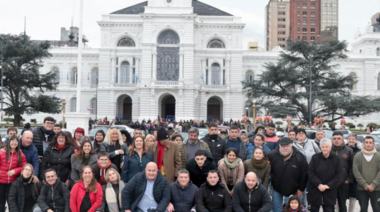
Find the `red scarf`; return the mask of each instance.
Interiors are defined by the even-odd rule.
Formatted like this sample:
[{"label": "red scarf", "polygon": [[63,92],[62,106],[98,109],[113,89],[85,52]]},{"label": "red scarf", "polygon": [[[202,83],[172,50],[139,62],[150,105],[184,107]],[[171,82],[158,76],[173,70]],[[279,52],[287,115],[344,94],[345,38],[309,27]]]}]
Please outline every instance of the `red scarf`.
[{"label": "red scarf", "polygon": [[59,145],[57,142],[56,145],[55,145],[59,152],[62,152],[66,146],[65,144],[63,145]]},{"label": "red scarf", "polygon": [[98,168],[99,166],[100,174],[100,178],[99,183],[102,185],[106,184],[105,177],[106,170],[111,166],[111,161],[109,161],[109,163],[106,167],[102,168],[99,162],[97,162]]},{"label": "red scarf", "polygon": [[157,140],[158,151],[157,158],[157,162],[158,170],[161,170],[161,168],[163,164],[163,158],[164,150],[166,147],[166,145],[161,146],[160,142],[158,141]]}]

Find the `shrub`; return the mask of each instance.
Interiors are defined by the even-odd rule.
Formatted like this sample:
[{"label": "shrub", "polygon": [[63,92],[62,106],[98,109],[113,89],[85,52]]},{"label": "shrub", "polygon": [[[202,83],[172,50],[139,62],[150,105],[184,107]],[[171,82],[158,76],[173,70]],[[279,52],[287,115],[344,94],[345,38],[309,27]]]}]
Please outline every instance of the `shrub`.
[{"label": "shrub", "polygon": [[36,119],[30,119],[30,122],[36,124],[37,123]]},{"label": "shrub", "polygon": [[348,123],[344,124],[348,127],[350,128],[348,129],[354,129],[355,127],[356,126],[352,123]]},{"label": "shrub", "polygon": [[279,121],[275,122],[275,125],[283,125],[283,122]]},{"label": "shrub", "polygon": [[356,126],[359,127],[361,129],[364,127],[363,124],[360,123]]}]

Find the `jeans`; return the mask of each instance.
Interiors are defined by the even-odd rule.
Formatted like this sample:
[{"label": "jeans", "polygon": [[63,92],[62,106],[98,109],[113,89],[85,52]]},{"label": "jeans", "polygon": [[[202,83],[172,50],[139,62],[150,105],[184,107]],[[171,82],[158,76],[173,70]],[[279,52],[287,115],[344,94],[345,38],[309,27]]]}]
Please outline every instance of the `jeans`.
[{"label": "jeans", "polygon": [[0,184],[0,212],[5,212],[5,206],[7,199],[8,201],[8,196],[11,185],[12,184]]},{"label": "jeans", "polygon": [[[136,208],[134,212],[147,212],[142,210],[143,209],[137,208]],[[165,212],[168,212],[166,209]],[[155,211],[157,210],[153,210],[151,211]]]},{"label": "jeans", "polygon": [[333,212],[334,210],[334,205],[315,205],[311,204],[311,208],[310,212],[318,212],[320,211],[320,207],[324,208],[323,209],[323,212]]},{"label": "jeans", "polygon": [[368,212],[369,199],[371,201],[371,205],[374,212],[379,211],[380,211],[380,201],[379,203],[380,197],[380,191],[376,191],[370,192],[369,191],[357,190],[357,198],[359,202],[361,210],[359,211],[362,212]]},{"label": "jeans", "polygon": [[[284,203],[288,205],[289,199],[290,198],[285,196],[273,189],[272,192],[273,211],[274,212],[282,212],[283,206]],[[300,202],[303,203],[303,198],[302,199],[301,197]]]}]

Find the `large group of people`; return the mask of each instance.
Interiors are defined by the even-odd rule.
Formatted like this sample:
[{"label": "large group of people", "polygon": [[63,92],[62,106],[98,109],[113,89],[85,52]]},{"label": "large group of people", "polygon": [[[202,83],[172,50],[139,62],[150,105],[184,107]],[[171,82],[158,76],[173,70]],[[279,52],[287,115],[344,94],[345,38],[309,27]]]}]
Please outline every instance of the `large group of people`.
[{"label": "large group of people", "polygon": [[91,141],[82,128],[77,128],[72,136],[70,132],[62,131],[52,117],[46,117],[42,127],[23,131],[21,136],[17,137],[17,129],[13,127],[8,128],[7,137],[0,147],[0,212],[6,211],[6,202],[9,211],[36,212],[121,212],[233,212],[301,212],[307,210],[312,212],[325,211],[353,212],[357,199],[362,212],[368,211],[369,201],[374,212],[380,212],[380,153],[376,152],[374,139],[366,136],[362,149],[358,147],[356,134],[348,135],[346,145],[343,136],[340,132],[334,132],[331,140],[326,138],[322,130],[317,132],[315,141],[308,139],[305,129],[289,130],[287,137],[275,130],[276,126],[272,123],[252,129],[251,134],[235,125],[219,131],[217,123],[208,124],[208,134],[199,139],[199,129],[193,126],[188,129],[188,138],[185,140],[173,125],[168,129],[159,126],[150,134],[143,136],[142,129],[136,128],[131,136],[127,131],[111,127],[106,133],[100,129]]}]

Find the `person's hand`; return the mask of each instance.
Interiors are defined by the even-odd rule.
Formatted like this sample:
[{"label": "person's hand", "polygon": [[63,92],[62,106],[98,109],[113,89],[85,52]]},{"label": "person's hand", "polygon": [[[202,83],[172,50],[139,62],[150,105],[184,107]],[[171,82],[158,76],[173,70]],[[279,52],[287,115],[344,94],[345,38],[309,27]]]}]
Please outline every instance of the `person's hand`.
[{"label": "person's hand", "polygon": [[130,210],[125,210],[125,212],[133,212]]},{"label": "person's hand", "polygon": [[47,212],[55,212],[53,210],[49,209],[48,208]]},{"label": "person's hand", "polygon": [[13,176],[15,174],[15,170],[11,170],[7,172],[8,177],[9,176]]},{"label": "person's hand", "polygon": [[303,192],[299,190],[297,190],[297,197],[301,197],[303,194]]},{"label": "person's hand", "polygon": [[123,161],[120,165],[120,168],[122,168],[124,163]]},{"label": "person's hand", "polygon": [[70,184],[70,180],[68,178],[65,183],[68,187]]},{"label": "person's hand", "polygon": [[325,186],[325,189],[329,189],[331,188],[327,185],[323,185]]},{"label": "person's hand", "polygon": [[324,185],[320,184],[318,187],[318,189],[322,192],[324,192],[326,188]]},{"label": "person's hand", "polygon": [[368,184],[365,188],[366,191],[369,191],[369,186]]},{"label": "person's hand", "polygon": [[373,192],[374,191],[374,187],[372,185],[368,185],[368,190],[369,192]]},{"label": "person's hand", "polygon": [[347,180],[346,179],[345,184],[349,184],[349,181]]},{"label": "person's hand", "polygon": [[38,183],[39,181],[38,177],[34,175],[33,178],[33,183]]},{"label": "person's hand", "polygon": [[166,209],[168,212],[171,212],[175,211],[174,208],[175,207],[171,204],[173,203],[169,203],[169,204]]},{"label": "person's hand", "polygon": [[117,150],[119,154],[119,155],[123,155],[124,153],[124,151],[120,149],[118,150]]}]

